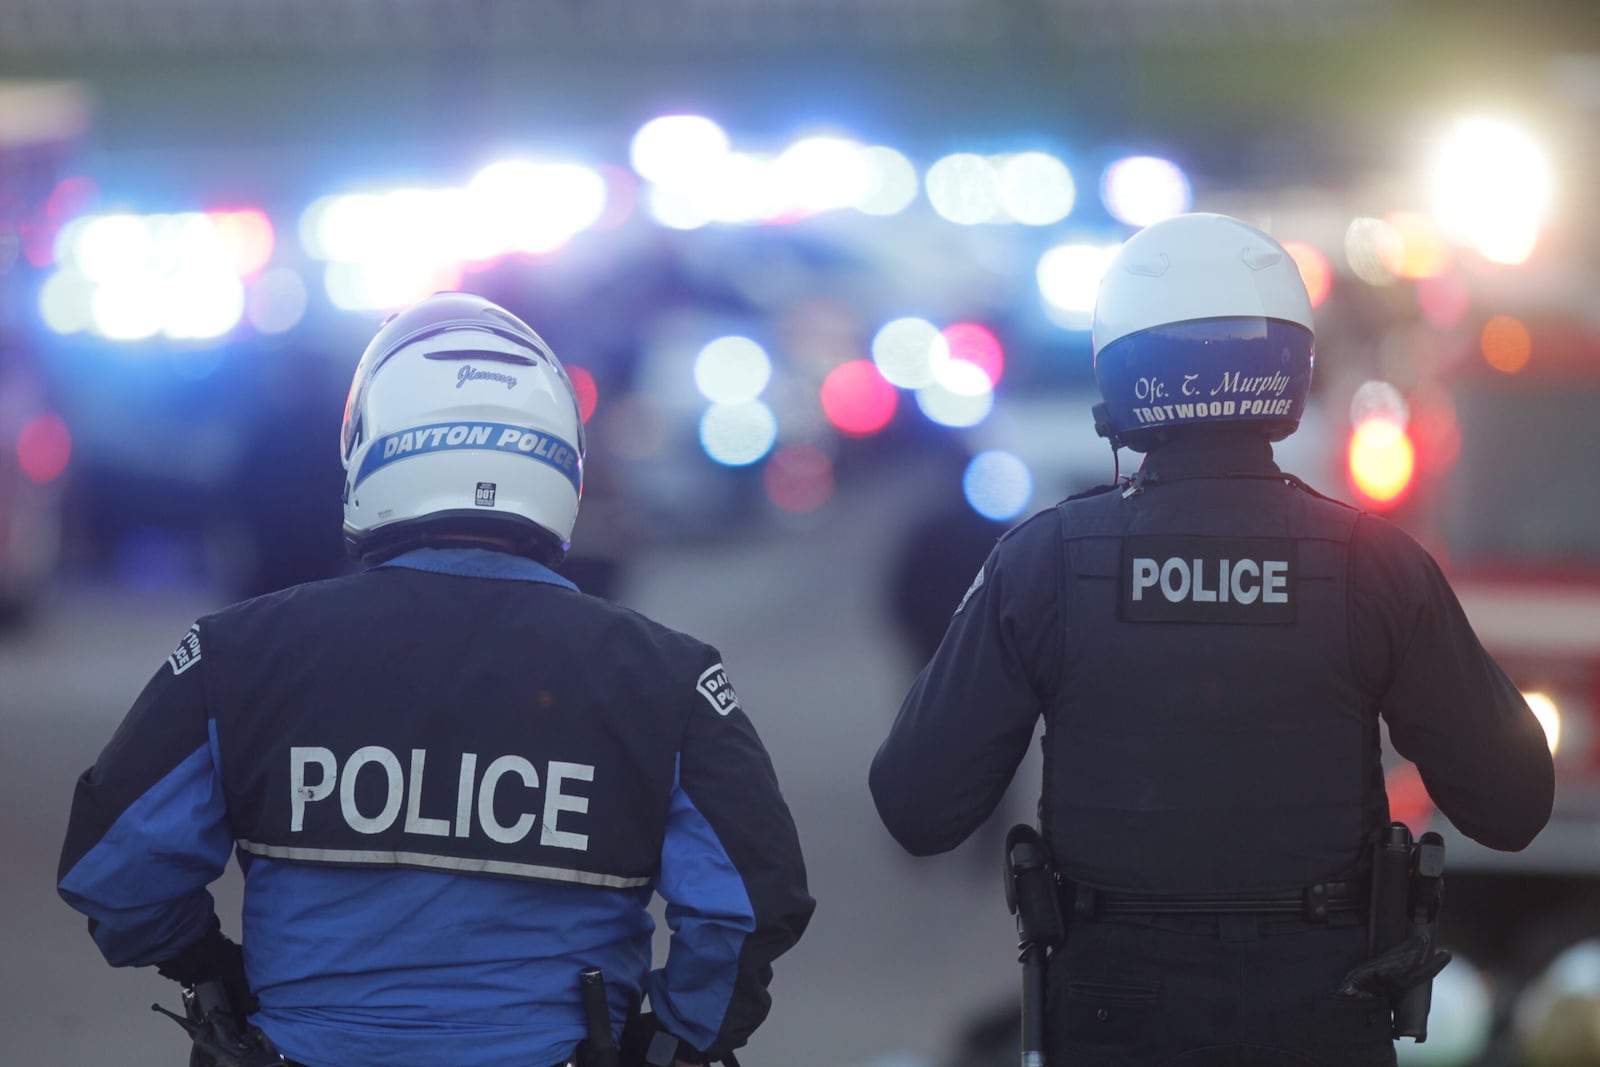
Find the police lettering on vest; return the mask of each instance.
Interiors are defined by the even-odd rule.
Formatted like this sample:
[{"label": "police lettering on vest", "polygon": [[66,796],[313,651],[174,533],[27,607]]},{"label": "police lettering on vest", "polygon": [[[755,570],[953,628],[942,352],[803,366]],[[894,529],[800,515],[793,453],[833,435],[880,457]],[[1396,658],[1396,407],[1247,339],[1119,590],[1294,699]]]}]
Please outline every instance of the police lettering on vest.
[{"label": "police lettering on vest", "polygon": [[[586,814],[590,805],[588,797],[569,790],[568,782],[593,782],[594,765],[551,760],[545,764],[543,779],[530,759],[512,753],[489,759],[480,774],[478,753],[461,753],[455,765],[454,809],[423,814],[423,783],[430,753],[424,749],[410,749],[408,774],[397,754],[382,746],[364,746],[351,753],[341,768],[333,750],[317,746],[294,746],[289,749],[290,833],[303,833],[309,806],[324,802],[331,804],[337,788],[337,808],[345,824],[360,834],[381,834],[400,824],[404,833],[428,837],[470,838],[476,829],[498,844],[523,842],[538,824],[540,845],[588,851],[589,835],[560,825],[563,813]],[[496,807],[496,792],[507,780],[530,789],[544,788],[542,818],[531,811],[520,811],[508,822],[502,821]],[[381,776],[387,786],[382,804],[364,809],[358,804],[357,785],[363,774]],[[434,796],[449,795],[435,787]]]},{"label": "police lettering on vest", "polygon": [[1286,625],[1295,621],[1295,543],[1289,539],[1182,536],[1143,536],[1127,538],[1123,543],[1120,589],[1119,618],[1131,622],[1200,622]]}]

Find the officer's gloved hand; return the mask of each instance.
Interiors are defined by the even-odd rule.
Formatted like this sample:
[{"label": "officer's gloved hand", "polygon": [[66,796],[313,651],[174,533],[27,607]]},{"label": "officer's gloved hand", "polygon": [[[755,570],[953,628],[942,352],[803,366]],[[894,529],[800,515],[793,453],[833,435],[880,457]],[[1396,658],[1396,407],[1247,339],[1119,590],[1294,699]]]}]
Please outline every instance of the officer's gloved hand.
[{"label": "officer's gloved hand", "polygon": [[624,1027],[619,1048],[620,1067],[700,1067],[709,1061],[706,1055],[662,1028],[654,1012],[640,1012],[630,1017]]},{"label": "officer's gloved hand", "polygon": [[187,987],[211,980],[220,980],[227,993],[231,1010],[240,1023],[257,1010],[260,1005],[250,990],[245,973],[241,946],[221,933],[220,922],[213,914],[211,924],[201,937],[167,960],[156,965],[158,973]]},{"label": "officer's gloved hand", "polygon": [[1449,963],[1452,957],[1448,951],[1433,948],[1427,938],[1417,935],[1402,942],[1393,948],[1359,965],[1348,973],[1340,983],[1337,995],[1358,999],[1370,999],[1377,996],[1393,999],[1414,987],[1432,979]]}]

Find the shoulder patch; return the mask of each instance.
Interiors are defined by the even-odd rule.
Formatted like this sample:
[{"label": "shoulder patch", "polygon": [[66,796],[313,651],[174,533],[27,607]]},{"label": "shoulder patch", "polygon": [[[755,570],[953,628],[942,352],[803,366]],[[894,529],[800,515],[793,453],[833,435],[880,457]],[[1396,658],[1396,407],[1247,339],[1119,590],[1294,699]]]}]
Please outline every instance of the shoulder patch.
[{"label": "shoulder patch", "polygon": [[697,682],[697,690],[719,715],[725,716],[740,707],[737,697],[728,680],[723,664],[719,662],[703,671]]},{"label": "shoulder patch", "polygon": [[964,608],[973,595],[981,588],[985,581],[985,572],[981,566],[973,581],[954,610],[953,614],[959,614]]},{"label": "shoulder patch", "polygon": [[189,630],[178,646],[167,660],[174,674],[180,675],[201,660],[201,648],[198,629],[198,624],[194,624]]}]

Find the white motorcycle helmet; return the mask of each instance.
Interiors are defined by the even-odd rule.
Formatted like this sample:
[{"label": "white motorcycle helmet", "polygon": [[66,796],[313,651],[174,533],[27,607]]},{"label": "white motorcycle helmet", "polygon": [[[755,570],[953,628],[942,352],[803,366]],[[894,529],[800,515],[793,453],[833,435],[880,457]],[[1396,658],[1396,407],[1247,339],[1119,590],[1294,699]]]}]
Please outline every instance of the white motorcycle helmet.
[{"label": "white motorcycle helmet", "polygon": [[567,551],[582,492],[584,429],[574,389],[564,370],[545,342],[521,320],[481,296],[451,292],[435,294],[389,318],[370,342],[355,371],[343,420],[340,453],[346,470],[343,530],[353,556],[369,563],[433,539],[452,535],[511,539],[523,553],[557,564]]},{"label": "white motorcycle helmet", "polygon": [[1244,423],[1258,428],[1270,440],[1281,440],[1298,428],[1311,380],[1314,341],[1311,305],[1297,265],[1283,246],[1262,231],[1222,214],[1191,213],[1160,221],[1131,236],[1116,253],[1100,284],[1093,322],[1094,371],[1103,402],[1096,410],[1097,430],[1124,446],[1145,452],[1163,440],[1164,432],[1181,427]]}]

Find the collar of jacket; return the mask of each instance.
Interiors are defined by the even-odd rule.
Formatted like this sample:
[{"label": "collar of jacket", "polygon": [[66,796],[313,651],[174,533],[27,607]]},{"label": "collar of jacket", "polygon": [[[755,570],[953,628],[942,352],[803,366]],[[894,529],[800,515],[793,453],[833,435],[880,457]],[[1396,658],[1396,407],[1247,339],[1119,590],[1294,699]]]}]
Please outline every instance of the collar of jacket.
[{"label": "collar of jacket", "polygon": [[1195,435],[1183,440],[1170,443],[1149,453],[1140,468],[1139,474],[1158,481],[1211,476],[1219,477],[1233,474],[1272,475],[1283,473],[1273,460],[1272,444],[1263,437],[1239,434],[1217,434],[1213,435]]},{"label": "collar of jacket", "polygon": [[529,558],[490,549],[470,547],[419,547],[403,553],[383,563],[377,567],[400,567],[429,572],[496,579],[528,581],[554,585],[578,592],[577,586],[551,569]]}]

